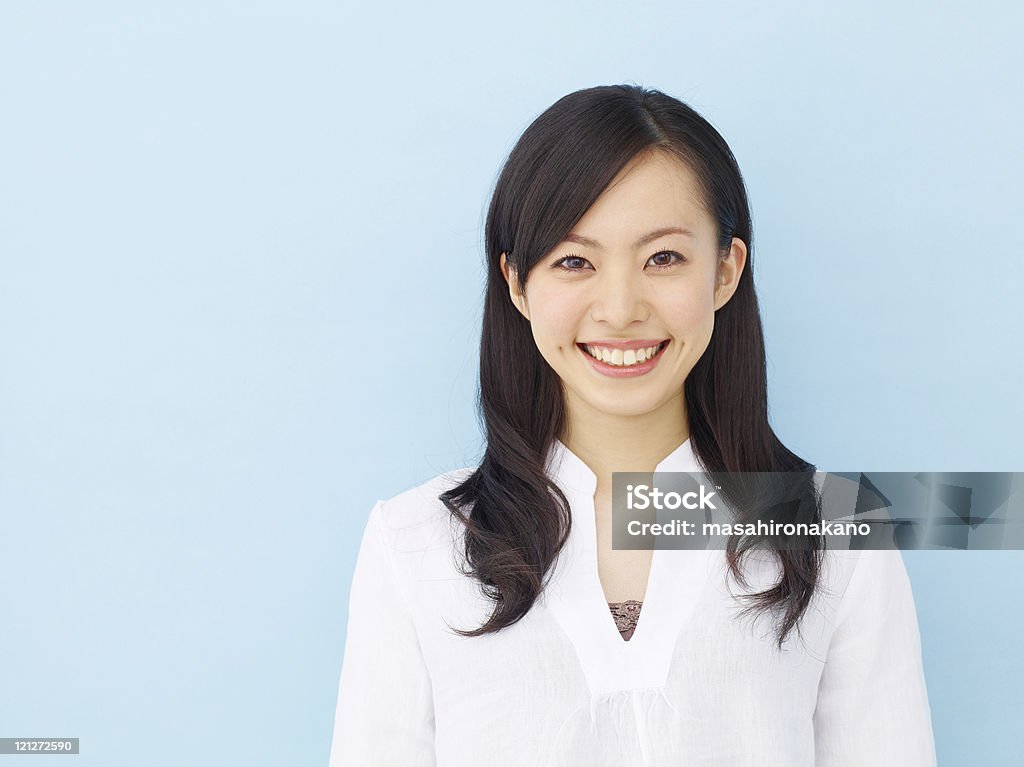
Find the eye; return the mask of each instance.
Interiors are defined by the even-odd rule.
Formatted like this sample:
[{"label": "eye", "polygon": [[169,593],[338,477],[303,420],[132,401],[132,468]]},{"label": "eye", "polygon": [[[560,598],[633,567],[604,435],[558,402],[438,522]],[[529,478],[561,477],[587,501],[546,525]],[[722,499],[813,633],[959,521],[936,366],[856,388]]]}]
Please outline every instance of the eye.
[{"label": "eye", "polygon": [[573,272],[583,271],[590,266],[588,260],[575,254],[570,254],[560,259],[553,264],[552,267],[566,271]]},{"label": "eye", "polygon": [[662,251],[651,256],[647,264],[655,269],[666,269],[671,268],[677,264],[685,262],[685,258],[678,253],[671,251]]}]

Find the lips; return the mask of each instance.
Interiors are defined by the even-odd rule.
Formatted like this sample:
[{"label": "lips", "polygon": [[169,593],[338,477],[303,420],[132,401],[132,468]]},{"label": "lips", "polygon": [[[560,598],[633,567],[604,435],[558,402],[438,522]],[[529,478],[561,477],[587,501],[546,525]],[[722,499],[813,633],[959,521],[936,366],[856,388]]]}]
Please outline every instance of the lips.
[{"label": "lips", "polygon": [[[619,347],[596,347],[596,345],[578,343],[577,346],[582,356],[598,374],[610,378],[633,378],[647,375],[658,365],[671,341],[667,340],[659,341],[655,340],[652,346],[646,346],[635,349],[623,349]],[[602,358],[595,357],[588,349],[601,352]],[[647,351],[653,351],[652,356],[647,357]],[[620,342],[634,345],[638,342]],[[652,343],[646,339],[639,343]],[[612,361],[605,361],[606,354]],[[644,356],[643,361],[639,360],[639,356]]]}]

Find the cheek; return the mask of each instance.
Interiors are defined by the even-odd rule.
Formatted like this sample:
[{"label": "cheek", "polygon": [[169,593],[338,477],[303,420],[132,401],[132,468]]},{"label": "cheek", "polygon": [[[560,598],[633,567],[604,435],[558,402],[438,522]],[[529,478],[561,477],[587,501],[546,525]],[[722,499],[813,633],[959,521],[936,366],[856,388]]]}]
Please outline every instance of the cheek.
[{"label": "cheek", "polygon": [[684,294],[677,294],[663,304],[664,316],[670,332],[685,334],[691,334],[695,332],[702,332],[713,326],[714,318],[714,305],[713,296],[702,291],[688,291]]},{"label": "cheek", "polygon": [[575,342],[584,313],[583,309],[571,296],[564,291],[556,293],[539,289],[528,294],[531,312],[531,326],[534,337],[540,349],[553,349],[559,346],[570,346]]}]

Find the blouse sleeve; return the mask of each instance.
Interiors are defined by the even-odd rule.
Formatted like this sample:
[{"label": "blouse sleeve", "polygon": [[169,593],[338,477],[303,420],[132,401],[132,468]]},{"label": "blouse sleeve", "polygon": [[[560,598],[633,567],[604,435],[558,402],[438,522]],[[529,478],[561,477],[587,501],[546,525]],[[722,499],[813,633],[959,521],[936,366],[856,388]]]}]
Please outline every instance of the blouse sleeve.
[{"label": "blouse sleeve", "polygon": [[861,552],[836,615],[836,625],[819,684],[814,724],[817,767],[872,765],[876,767],[932,767],[936,764],[930,711],[922,664],[919,630],[909,579],[899,550]]},{"label": "blouse sleeve", "polygon": [[379,501],[371,511],[357,558],[350,595],[348,620],[329,766],[337,767],[435,767],[433,707],[431,681],[422,655],[403,584],[386,538],[382,517],[384,503]]}]

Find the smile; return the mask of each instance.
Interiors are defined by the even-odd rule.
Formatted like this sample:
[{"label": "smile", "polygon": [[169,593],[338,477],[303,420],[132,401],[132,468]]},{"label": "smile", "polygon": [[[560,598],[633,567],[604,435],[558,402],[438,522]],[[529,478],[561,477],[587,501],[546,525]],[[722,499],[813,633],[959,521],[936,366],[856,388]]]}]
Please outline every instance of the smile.
[{"label": "smile", "polygon": [[580,344],[585,352],[596,359],[617,366],[628,366],[644,362],[652,358],[667,345],[669,341],[664,341],[658,344],[647,347],[632,349],[625,349],[594,345]]},{"label": "smile", "polygon": [[642,375],[654,369],[668,344],[669,340],[658,342],[640,342],[648,345],[641,346],[634,342],[613,346],[603,345],[599,343],[588,344],[578,343],[577,346],[597,372],[610,377],[622,377]]}]

